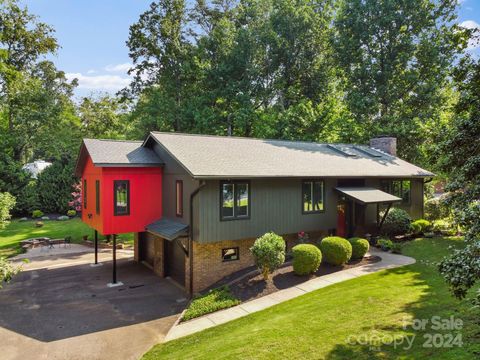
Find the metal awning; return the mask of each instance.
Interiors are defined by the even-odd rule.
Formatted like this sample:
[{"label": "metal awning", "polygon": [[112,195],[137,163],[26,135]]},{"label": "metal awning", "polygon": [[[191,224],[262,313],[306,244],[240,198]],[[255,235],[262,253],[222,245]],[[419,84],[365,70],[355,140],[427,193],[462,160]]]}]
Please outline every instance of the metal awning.
[{"label": "metal awning", "polygon": [[157,235],[170,241],[174,240],[179,237],[186,236],[188,235],[188,225],[175,221],[164,218],[152,223],[146,226],[146,230]]},{"label": "metal awning", "polygon": [[390,203],[399,202],[403,200],[398,197],[385,192],[375,188],[367,187],[337,187],[336,190],[343,194],[347,197],[361,204],[367,204]]}]

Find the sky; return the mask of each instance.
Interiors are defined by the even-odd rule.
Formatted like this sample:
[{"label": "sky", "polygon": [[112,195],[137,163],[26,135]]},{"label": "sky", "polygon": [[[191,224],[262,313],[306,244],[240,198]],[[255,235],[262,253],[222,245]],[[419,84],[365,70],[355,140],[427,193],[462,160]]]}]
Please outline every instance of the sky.
[{"label": "sky", "polygon": [[[129,26],[137,21],[140,14],[147,10],[152,0],[23,0],[24,4],[28,6],[30,12],[39,16],[40,20],[49,24],[56,30],[56,36],[61,47],[56,55],[51,58],[59,69],[64,70],[69,79],[78,78],[79,85],[75,96],[79,97],[106,92],[113,94],[129,84],[129,79],[127,71],[131,65],[127,47],[125,42],[128,38]],[[480,29],[480,0],[458,0],[460,8],[458,22],[466,27],[476,27]],[[480,56],[480,44],[471,43],[469,51]]]}]

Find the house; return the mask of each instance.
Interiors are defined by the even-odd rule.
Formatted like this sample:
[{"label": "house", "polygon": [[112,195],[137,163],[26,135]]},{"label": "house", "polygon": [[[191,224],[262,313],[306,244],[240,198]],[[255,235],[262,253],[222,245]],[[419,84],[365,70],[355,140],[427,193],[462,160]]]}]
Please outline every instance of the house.
[{"label": "house", "polygon": [[[76,175],[82,178],[83,196],[82,220],[98,233],[113,236],[114,242],[117,233],[135,232],[135,260],[144,264],[161,277],[169,277],[185,288],[188,293],[200,292],[225,276],[254,264],[249,249],[256,238],[269,231],[273,231],[283,236],[290,245],[300,230],[315,236],[333,234],[348,236],[376,231],[384,219],[380,214],[393,204],[406,210],[414,219],[423,217],[423,186],[434,174],[396,157],[396,139],[388,137],[371,139],[370,145],[323,144],[306,142],[151,132],[143,142],[84,139],[76,167]],[[117,283],[115,263],[113,283]]]}]

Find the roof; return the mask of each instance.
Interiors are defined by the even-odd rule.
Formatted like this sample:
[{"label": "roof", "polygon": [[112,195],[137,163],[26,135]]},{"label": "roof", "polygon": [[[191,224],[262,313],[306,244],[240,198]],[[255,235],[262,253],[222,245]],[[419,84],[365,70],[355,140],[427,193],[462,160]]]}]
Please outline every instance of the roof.
[{"label": "roof", "polygon": [[362,204],[383,203],[389,203],[398,202],[402,200],[401,198],[395,196],[390,194],[374,188],[364,187],[337,187],[336,190],[342,193],[348,197],[357,201]]},{"label": "roof", "polygon": [[174,158],[181,164],[190,175],[197,179],[220,178],[290,177],[420,177],[435,176],[430,172],[398,158],[363,145],[339,144],[335,145],[309,142],[301,142],[233,137],[151,132],[145,141],[145,146],[152,137],[158,143]]},{"label": "roof", "polygon": [[117,166],[128,167],[140,167],[159,166],[163,165],[162,160],[157,156],[153,150],[142,146],[142,141],[124,141],[112,140],[90,139],[84,139],[77,162],[75,173],[80,176],[86,161],[87,154],[91,157],[92,161],[95,166],[106,167],[113,167]]},{"label": "roof", "polygon": [[164,218],[152,223],[146,226],[146,230],[160,236],[161,237],[171,241],[181,236],[184,236],[188,234],[188,225],[178,222]]}]

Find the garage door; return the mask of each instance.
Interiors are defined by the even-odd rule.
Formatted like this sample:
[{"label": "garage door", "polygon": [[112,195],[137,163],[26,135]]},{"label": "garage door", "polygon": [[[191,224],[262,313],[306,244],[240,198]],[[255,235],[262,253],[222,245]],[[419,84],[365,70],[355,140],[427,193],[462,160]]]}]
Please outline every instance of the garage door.
[{"label": "garage door", "polygon": [[185,253],[177,241],[164,241],[165,247],[165,276],[169,276],[181,285],[185,287]]},{"label": "garage door", "polygon": [[155,237],[152,233],[144,232],[140,234],[139,243],[139,255],[140,261],[144,262],[152,267],[154,266],[155,248],[154,244],[155,242]]}]

